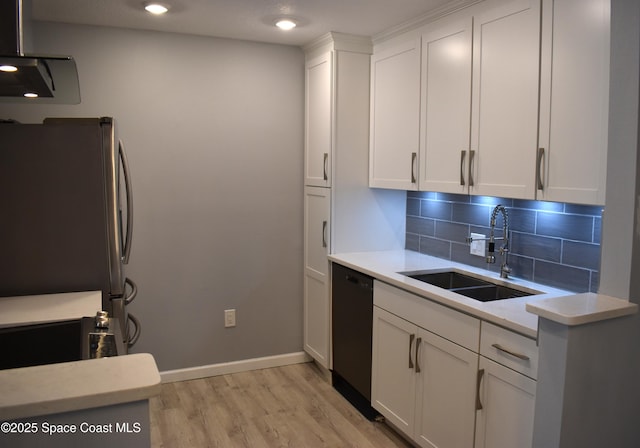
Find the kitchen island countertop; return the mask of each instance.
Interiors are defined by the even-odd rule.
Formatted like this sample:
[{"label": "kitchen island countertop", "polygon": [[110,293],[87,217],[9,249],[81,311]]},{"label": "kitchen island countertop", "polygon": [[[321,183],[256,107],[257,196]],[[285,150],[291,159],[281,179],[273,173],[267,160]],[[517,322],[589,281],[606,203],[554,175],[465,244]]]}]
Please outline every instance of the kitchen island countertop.
[{"label": "kitchen island countertop", "polygon": [[94,359],[5,370],[0,371],[0,421],[54,414],[126,403],[147,399],[160,393],[160,376],[153,356],[149,354],[132,354],[117,357]]},{"label": "kitchen island countertop", "polygon": [[22,325],[77,319],[87,316],[95,316],[96,312],[102,309],[102,291],[84,291],[76,292],[23,296],[7,297],[0,297],[0,327],[8,327]]}]

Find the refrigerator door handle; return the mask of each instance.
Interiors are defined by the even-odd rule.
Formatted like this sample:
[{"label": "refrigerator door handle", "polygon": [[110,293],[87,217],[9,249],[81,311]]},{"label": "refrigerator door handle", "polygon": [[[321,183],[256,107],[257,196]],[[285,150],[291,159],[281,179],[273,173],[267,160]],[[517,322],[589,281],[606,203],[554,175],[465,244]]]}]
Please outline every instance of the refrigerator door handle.
[{"label": "refrigerator door handle", "polygon": [[125,185],[127,204],[127,217],[126,236],[123,251],[122,260],[123,264],[128,264],[131,250],[132,235],[133,229],[133,198],[130,171],[128,161],[122,140],[119,140],[119,157],[122,163]]},{"label": "refrigerator door handle", "polygon": [[[126,339],[128,348],[130,348],[135,345],[139,338],[141,333],[141,325],[138,319],[134,315],[130,314],[128,315],[127,330],[126,328],[127,335]],[[133,323],[134,327],[134,334],[131,336],[129,336],[130,332],[129,331],[129,322]]]},{"label": "refrigerator door handle", "polygon": [[135,282],[129,278],[125,278],[125,283],[129,285],[131,288],[131,293],[125,296],[125,301],[124,299],[125,306],[130,304],[136,298],[138,291],[137,286]]}]

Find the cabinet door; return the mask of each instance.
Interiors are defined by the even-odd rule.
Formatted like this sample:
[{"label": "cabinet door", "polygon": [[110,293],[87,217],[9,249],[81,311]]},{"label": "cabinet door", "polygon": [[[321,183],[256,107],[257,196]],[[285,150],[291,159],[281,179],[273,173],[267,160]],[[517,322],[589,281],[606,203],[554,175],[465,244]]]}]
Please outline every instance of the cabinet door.
[{"label": "cabinet door", "polygon": [[469,447],[473,446],[478,354],[427,331],[421,330],[418,335],[417,348],[418,353],[416,357],[418,361],[416,367],[418,382],[416,397],[416,426],[415,439],[421,446],[430,448]]},{"label": "cabinet door", "polygon": [[441,22],[431,27],[422,36],[422,114],[421,121],[420,190],[456,193],[467,193],[469,182],[469,159],[471,102],[472,18],[468,17],[461,20]]},{"label": "cabinet door", "polygon": [[332,144],[331,121],[332,99],[332,52],[328,52],[307,62],[306,66],[305,103],[306,107],[305,122],[305,185],[316,186],[331,186],[331,152]]},{"label": "cabinet door", "polygon": [[477,151],[472,156],[472,169],[475,183],[470,191],[474,194],[516,198],[533,199],[535,195],[535,167],[537,148],[537,136],[540,42],[540,0],[513,0],[501,6],[488,8],[474,16],[471,151]]},{"label": "cabinet door", "polygon": [[370,187],[376,187],[409,190],[417,190],[417,180],[419,141],[420,87],[420,39],[411,39],[372,56],[371,64],[372,76],[371,88],[370,153]]},{"label": "cabinet door", "polygon": [[414,423],[415,387],[416,382],[415,367],[415,350],[416,336],[418,328],[414,325],[378,307],[374,307],[373,323],[372,380],[372,391],[371,396],[372,406],[377,410],[389,421],[409,437],[413,437]]},{"label": "cabinet door", "polygon": [[330,190],[326,188],[309,187],[305,188],[304,244],[304,349],[321,365],[329,369],[330,325],[330,310],[328,270],[329,266],[328,260],[330,231],[329,227],[330,219]]},{"label": "cabinet door", "polygon": [[532,443],[535,402],[536,382],[528,377],[511,370],[484,357],[480,357],[480,370],[483,374],[479,390],[479,399],[482,408],[477,411],[475,448],[524,448],[531,447]]},{"label": "cabinet door", "polygon": [[548,0],[544,2],[540,119],[540,150],[545,152],[540,155],[537,191],[538,199],[573,203],[604,204],[605,197],[608,127],[610,0]]}]

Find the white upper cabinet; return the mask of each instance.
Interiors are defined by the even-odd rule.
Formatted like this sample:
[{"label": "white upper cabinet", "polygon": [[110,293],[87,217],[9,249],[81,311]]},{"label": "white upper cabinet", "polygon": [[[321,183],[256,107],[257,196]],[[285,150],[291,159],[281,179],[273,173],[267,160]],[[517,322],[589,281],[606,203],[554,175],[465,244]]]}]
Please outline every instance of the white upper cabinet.
[{"label": "white upper cabinet", "polygon": [[372,59],[370,163],[370,187],[442,192],[603,205],[605,198],[608,118],[610,19],[610,0],[486,0],[376,45]]},{"label": "white upper cabinet", "polygon": [[422,105],[419,185],[421,190],[457,193],[468,193],[469,180],[469,160],[471,100],[472,48],[472,17],[466,17],[452,21],[443,20],[428,29],[422,36],[422,82],[423,98]]},{"label": "white upper cabinet", "polygon": [[535,198],[535,170],[538,130],[538,107],[540,44],[540,0],[514,0],[497,6],[489,5],[474,15],[471,150],[472,154],[471,169],[473,180],[470,190],[472,194],[529,199]]},{"label": "white upper cabinet", "polygon": [[332,129],[331,123],[332,97],[332,53],[329,51],[311,60],[306,63],[306,80],[305,105],[306,109],[305,120],[305,185],[311,186],[330,187],[331,183]]},{"label": "white upper cabinet", "polygon": [[371,97],[369,183],[370,187],[376,187],[409,190],[416,190],[418,185],[419,120],[420,108],[420,39],[409,39],[373,55],[371,61]]},{"label": "white upper cabinet", "polygon": [[[540,0],[495,0],[481,3],[426,25],[421,31],[421,41],[409,39],[413,32],[397,39],[400,43],[394,46],[388,42],[382,51],[374,51],[373,62],[371,162],[371,186],[496,196],[529,199],[535,199],[535,177],[538,136],[538,106],[540,55]],[[419,144],[418,156],[415,148],[416,140]],[[420,87],[416,86],[418,76]]]},{"label": "white upper cabinet", "polygon": [[540,150],[538,174],[536,181],[538,199],[573,203],[604,204],[605,193],[608,128],[609,51],[610,37],[610,0],[544,0],[543,15],[540,123]]}]

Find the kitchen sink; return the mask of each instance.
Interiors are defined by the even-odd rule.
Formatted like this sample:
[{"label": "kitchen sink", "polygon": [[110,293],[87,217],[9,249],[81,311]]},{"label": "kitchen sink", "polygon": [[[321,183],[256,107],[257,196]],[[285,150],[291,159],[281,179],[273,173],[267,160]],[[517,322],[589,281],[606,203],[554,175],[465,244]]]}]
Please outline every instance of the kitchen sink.
[{"label": "kitchen sink", "polygon": [[480,286],[488,286],[492,283],[454,271],[448,271],[446,272],[440,272],[418,273],[413,274],[407,273],[403,273],[406,275],[417,280],[448,290]]},{"label": "kitchen sink", "polygon": [[409,277],[458,294],[483,302],[529,296],[542,293],[537,291],[513,288],[505,285],[499,284],[490,280],[481,278],[456,271],[418,271],[416,272],[399,272],[401,274]]},{"label": "kitchen sink", "polygon": [[488,286],[484,286],[465,288],[452,289],[453,292],[460,294],[473,299],[485,302],[489,301],[506,299],[518,297],[523,297],[533,295],[532,293],[500,285],[490,285]]},{"label": "kitchen sink", "polygon": [[13,327],[0,328],[0,370],[66,362],[126,354],[121,337],[118,323],[116,319],[109,319],[109,329],[99,329],[95,327],[95,320],[92,316],[64,321],[52,322]]}]

